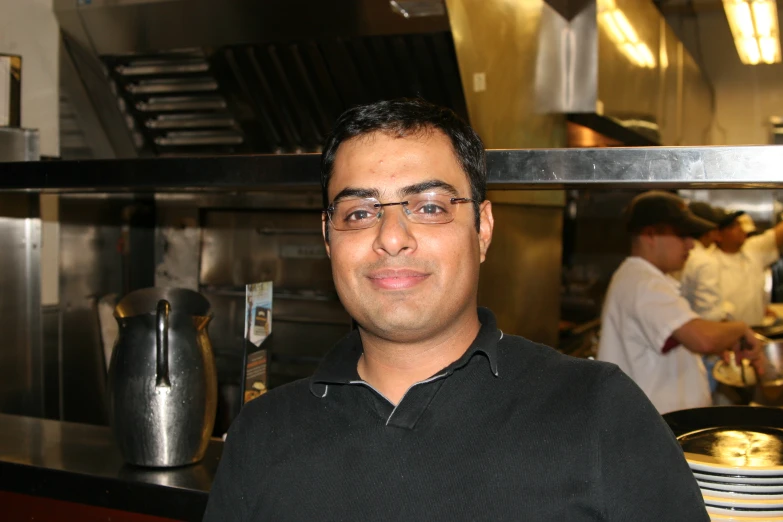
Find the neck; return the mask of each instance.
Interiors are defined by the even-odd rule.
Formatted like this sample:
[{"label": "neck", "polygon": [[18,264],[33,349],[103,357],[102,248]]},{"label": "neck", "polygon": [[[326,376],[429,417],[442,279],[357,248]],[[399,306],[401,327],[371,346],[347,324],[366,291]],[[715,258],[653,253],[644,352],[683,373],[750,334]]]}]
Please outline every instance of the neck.
[{"label": "neck", "polygon": [[660,271],[665,272],[665,270],[660,266],[658,264],[655,259],[651,254],[651,253],[642,248],[632,248],[631,255],[637,257],[639,257],[645,260],[660,270]]},{"label": "neck", "polygon": [[705,248],[709,248],[711,245],[713,243],[706,239],[699,239],[699,243]]},{"label": "neck", "polygon": [[741,247],[737,247],[724,245],[718,245],[720,249],[724,252],[728,254],[734,254],[740,251]]},{"label": "neck", "polygon": [[481,326],[474,306],[470,315],[466,317],[462,315],[445,328],[425,339],[408,342],[399,342],[382,338],[360,328],[363,350],[363,354],[358,363],[357,368],[360,377],[395,405],[399,403],[409,388],[419,382],[425,380],[461,357],[476,337]]}]

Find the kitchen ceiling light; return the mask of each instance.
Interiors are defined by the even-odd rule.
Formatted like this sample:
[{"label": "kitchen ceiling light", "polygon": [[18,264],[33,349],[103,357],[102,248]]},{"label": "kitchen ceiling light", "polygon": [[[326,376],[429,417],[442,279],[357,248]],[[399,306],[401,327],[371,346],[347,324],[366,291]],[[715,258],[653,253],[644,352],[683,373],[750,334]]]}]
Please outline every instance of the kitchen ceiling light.
[{"label": "kitchen ceiling light", "polygon": [[618,49],[634,64],[643,68],[655,68],[656,64],[655,58],[647,44],[641,41],[635,29],[623,12],[618,8],[613,0],[598,0],[598,6],[599,10],[598,19]]},{"label": "kitchen ceiling light", "polygon": [[772,0],[723,0],[724,8],[739,56],[743,63],[753,65],[761,63],[773,64],[781,62],[781,54],[776,1]]}]

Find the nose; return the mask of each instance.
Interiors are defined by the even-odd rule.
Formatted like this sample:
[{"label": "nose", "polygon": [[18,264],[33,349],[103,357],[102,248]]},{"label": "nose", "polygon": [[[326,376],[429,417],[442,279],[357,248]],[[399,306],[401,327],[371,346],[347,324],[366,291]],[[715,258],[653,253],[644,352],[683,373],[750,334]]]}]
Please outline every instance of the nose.
[{"label": "nose", "polygon": [[385,207],[379,224],[377,227],[377,234],[372,247],[380,254],[395,256],[408,252],[415,251],[417,244],[415,238],[409,230],[410,222],[404,215],[405,209],[401,206]]}]

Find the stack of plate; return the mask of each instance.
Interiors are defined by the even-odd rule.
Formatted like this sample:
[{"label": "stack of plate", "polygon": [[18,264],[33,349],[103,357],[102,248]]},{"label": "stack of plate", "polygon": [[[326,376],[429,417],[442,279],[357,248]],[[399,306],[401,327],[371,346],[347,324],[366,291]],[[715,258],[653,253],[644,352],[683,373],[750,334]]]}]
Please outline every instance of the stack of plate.
[{"label": "stack of plate", "polygon": [[783,430],[774,428],[746,427],[725,427],[704,429],[681,435],[678,439],[701,490],[707,510],[713,521],[783,521]]}]

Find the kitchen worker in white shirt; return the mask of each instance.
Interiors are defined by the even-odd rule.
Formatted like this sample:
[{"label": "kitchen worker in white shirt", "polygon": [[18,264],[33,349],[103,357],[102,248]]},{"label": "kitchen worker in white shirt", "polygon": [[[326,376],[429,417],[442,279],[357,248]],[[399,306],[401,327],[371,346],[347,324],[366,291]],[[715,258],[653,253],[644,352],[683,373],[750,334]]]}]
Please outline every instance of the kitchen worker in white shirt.
[{"label": "kitchen worker in white shirt", "polygon": [[780,249],[783,244],[783,222],[758,235],[748,238],[748,233],[742,224],[742,212],[735,212],[724,222],[718,226],[717,247],[712,258],[716,265],[717,275],[717,287],[723,300],[727,301],[733,305],[732,317],[751,325],[761,325],[767,310],[764,287],[764,270],[780,258]]},{"label": "kitchen worker in white shirt", "polygon": [[[714,321],[732,320],[734,307],[730,302],[723,299],[719,286],[719,273],[718,266],[713,257],[717,247],[715,243],[719,235],[719,229],[713,228],[697,238],[679,277],[681,292],[692,308],[701,318]],[[717,227],[727,224],[743,214],[742,210],[730,213],[725,210],[702,201],[694,201],[689,204],[690,211],[696,216],[711,222]],[[703,359],[711,393],[715,394],[718,389],[718,384],[712,375],[713,368],[720,358],[718,354],[706,354]],[[713,395],[713,401],[722,399]]]},{"label": "kitchen worker in white shirt", "polygon": [[706,354],[721,354],[727,350],[740,351],[740,341],[744,339],[746,349],[740,355],[751,360],[759,373],[763,373],[763,357],[760,344],[746,324],[739,321],[716,322],[700,318],[681,295],[676,281],[665,274],[682,269],[694,244],[694,237],[700,237],[715,225],[691,213],[682,199],[671,193],[652,191],[640,195],[633,199],[627,210],[627,227],[631,237],[631,256],[625,259],[612,277],[604,303],[598,359],[615,363],[639,385],[660,413],[690,408],[708,406],[712,404],[706,372],[701,357]]},{"label": "kitchen worker in white shirt", "polygon": [[[732,319],[734,308],[731,303],[723,299],[719,286],[719,272],[713,258],[716,247],[715,243],[719,235],[719,228],[712,228],[696,239],[680,276],[681,293],[689,303],[694,312],[704,319],[715,321]],[[689,204],[689,210],[695,215],[711,223],[716,227],[729,223],[744,213],[740,211],[729,213],[722,209],[701,201],[694,201]]]}]

